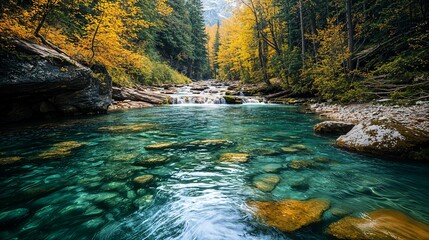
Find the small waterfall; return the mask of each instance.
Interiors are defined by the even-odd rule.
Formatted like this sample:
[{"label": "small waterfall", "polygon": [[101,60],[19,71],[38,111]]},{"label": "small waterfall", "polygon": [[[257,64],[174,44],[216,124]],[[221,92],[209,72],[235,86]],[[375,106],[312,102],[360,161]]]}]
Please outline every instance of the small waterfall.
[{"label": "small waterfall", "polygon": [[221,96],[217,95],[216,96],[212,96],[208,95],[208,96],[201,95],[198,95],[194,96],[177,96],[173,97],[173,105],[186,104],[226,104],[226,103],[225,99]]},{"label": "small waterfall", "polygon": [[259,100],[254,98],[246,97],[248,98],[246,98],[243,97],[242,99],[242,103],[245,104],[262,104],[264,103]]}]

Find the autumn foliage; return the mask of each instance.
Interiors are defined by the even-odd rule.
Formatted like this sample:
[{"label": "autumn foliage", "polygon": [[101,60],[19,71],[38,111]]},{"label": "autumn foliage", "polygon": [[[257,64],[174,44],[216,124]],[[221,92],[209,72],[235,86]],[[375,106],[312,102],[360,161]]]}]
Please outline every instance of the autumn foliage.
[{"label": "autumn foliage", "polygon": [[[40,41],[35,32],[40,27],[40,34],[47,41],[58,47],[70,56],[90,66],[97,64],[105,65],[112,77],[115,83],[121,85],[129,85],[137,82],[142,83],[185,82],[190,80],[163,63],[154,61],[146,54],[145,40],[137,36],[142,30],[157,26],[158,22],[145,17],[142,10],[149,11],[159,18],[170,15],[173,10],[164,0],[151,1],[131,0],[124,1],[116,0],[100,0],[96,1],[80,0],[33,0],[26,4],[22,4],[21,1],[12,0],[2,8],[0,22],[0,35],[9,36],[36,41]],[[47,22],[40,26],[45,15]],[[158,74],[160,69],[164,70],[163,74]]]}]

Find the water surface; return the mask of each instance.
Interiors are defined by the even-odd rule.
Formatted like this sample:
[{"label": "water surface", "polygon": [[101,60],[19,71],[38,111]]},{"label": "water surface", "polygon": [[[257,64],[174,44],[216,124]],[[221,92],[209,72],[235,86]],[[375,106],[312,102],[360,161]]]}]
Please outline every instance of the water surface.
[{"label": "water surface", "polygon": [[[328,224],[339,219],[328,210],[324,213],[322,222],[308,226],[292,234],[284,234],[259,222],[253,218],[245,202],[255,200],[268,200],[326,198],[330,200],[332,208],[339,208],[354,215],[380,208],[388,208],[400,210],[421,221],[429,223],[429,208],[427,204],[429,184],[429,166],[394,162],[339,150],[333,146],[334,138],[315,136],[311,127],[321,120],[299,112],[297,107],[274,105],[244,105],[238,106],[216,105],[200,106],[172,106],[130,111],[42,124],[4,131],[0,138],[0,157],[20,156],[24,159],[17,164],[0,167],[0,212],[26,207],[30,211],[19,221],[0,226],[0,239],[35,239],[330,239],[323,233]],[[44,159],[38,156],[58,142],[75,141],[85,143],[82,147],[72,150],[70,155],[60,159]],[[279,168],[276,173],[282,180],[272,192],[263,192],[254,187],[253,180],[270,168]],[[152,123],[157,125],[157,129],[146,131],[119,133],[100,131],[100,127],[122,125],[136,123]],[[221,153],[253,152],[251,160],[243,164],[222,163],[218,161]],[[320,163],[317,168],[295,170],[287,167],[288,163],[297,159],[308,160],[321,157],[329,159],[329,163]],[[171,159],[167,164],[154,167],[141,167],[133,164],[137,161],[151,156],[165,156]],[[213,147],[205,146],[191,146],[185,143],[204,139],[222,139],[230,141],[229,145]],[[151,174],[156,177],[156,182],[146,187],[136,186],[132,181],[136,176]],[[145,150],[144,146],[161,142],[174,142],[181,143],[176,147],[159,151]],[[306,146],[306,150],[295,153],[282,152],[280,148],[300,143]],[[278,152],[268,157],[253,149],[271,149]]]}]

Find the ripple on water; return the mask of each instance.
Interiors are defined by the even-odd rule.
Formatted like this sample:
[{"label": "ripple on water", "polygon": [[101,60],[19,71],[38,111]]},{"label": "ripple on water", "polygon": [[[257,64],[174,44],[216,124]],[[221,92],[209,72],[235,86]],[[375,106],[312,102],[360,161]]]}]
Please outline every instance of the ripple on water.
[{"label": "ripple on water", "polygon": [[[28,214],[16,219],[12,224],[0,225],[0,237],[33,239],[326,239],[325,228],[340,216],[350,214],[358,215],[381,208],[388,208],[402,211],[423,222],[429,220],[429,210],[427,206],[429,183],[428,166],[392,162],[346,152],[332,146],[333,139],[313,135],[312,126],[318,121],[311,116],[298,113],[297,108],[288,106],[263,105],[265,106],[167,107],[120,112],[107,115],[22,128],[0,136],[0,157],[21,156],[21,161],[0,167],[0,214],[17,209],[28,209]],[[276,201],[284,199],[306,200],[310,198],[327,198],[333,207],[323,215],[322,222],[302,229],[290,235],[269,227],[254,218],[245,202],[252,201]],[[61,142],[86,143],[60,158],[39,158],[40,154]],[[280,180],[267,192],[259,191],[254,184],[254,180],[267,174],[275,174]],[[219,162],[220,156],[227,153],[249,154],[249,161],[241,163]],[[136,162],[155,157],[167,161],[148,166],[137,166]],[[164,149],[144,149],[149,145],[163,142],[174,142],[175,146]],[[97,130],[112,126],[138,126],[129,131],[103,131]],[[135,177],[151,175],[154,180],[149,184],[134,184]],[[290,163],[297,160],[309,162],[311,167],[293,168]],[[154,129],[138,128],[149,123],[158,128]],[[295,151],[282,151],[282,148],[291,148]]]}]

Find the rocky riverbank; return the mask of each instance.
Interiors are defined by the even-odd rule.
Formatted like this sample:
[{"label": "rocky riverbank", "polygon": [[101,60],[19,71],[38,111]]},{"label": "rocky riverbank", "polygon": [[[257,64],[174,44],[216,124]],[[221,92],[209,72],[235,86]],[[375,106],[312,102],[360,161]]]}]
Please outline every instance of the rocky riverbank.
[{"label": "rocky riverbank", "polygon": [[356,125],[348,131],[338,131],[345,123],[328,121],[318,124],[314,127],[315,132],[319,134],[332,133],[338,133],[345,134],[336,139],[336,145],[341,148],[348,150],[375,155],[382,157],[388,157],[406,161],[414,160],[419,161],[429,161],[429,103],[425,102],[421,102],[412,106],[388,106],[377,104],[360,104],[348,105],[314,104],[310,105],[311,110],[321,115],[321,116],[340,121],[356,123]]},{"label": "rocky riverbank", "polygon": [[414,128],[427,132],[429,132],[429,102],[419,102],[418,104],[410,106],[400,106],[398,105],[390,106],[379,104],[357,104],[345,105],[322,103],[311,104],[310,109],[314,112],[319,114],[320,116],[335,120],[357,123],[368,120],[381,120],[390,119],[400,123],[405,127]]}]

